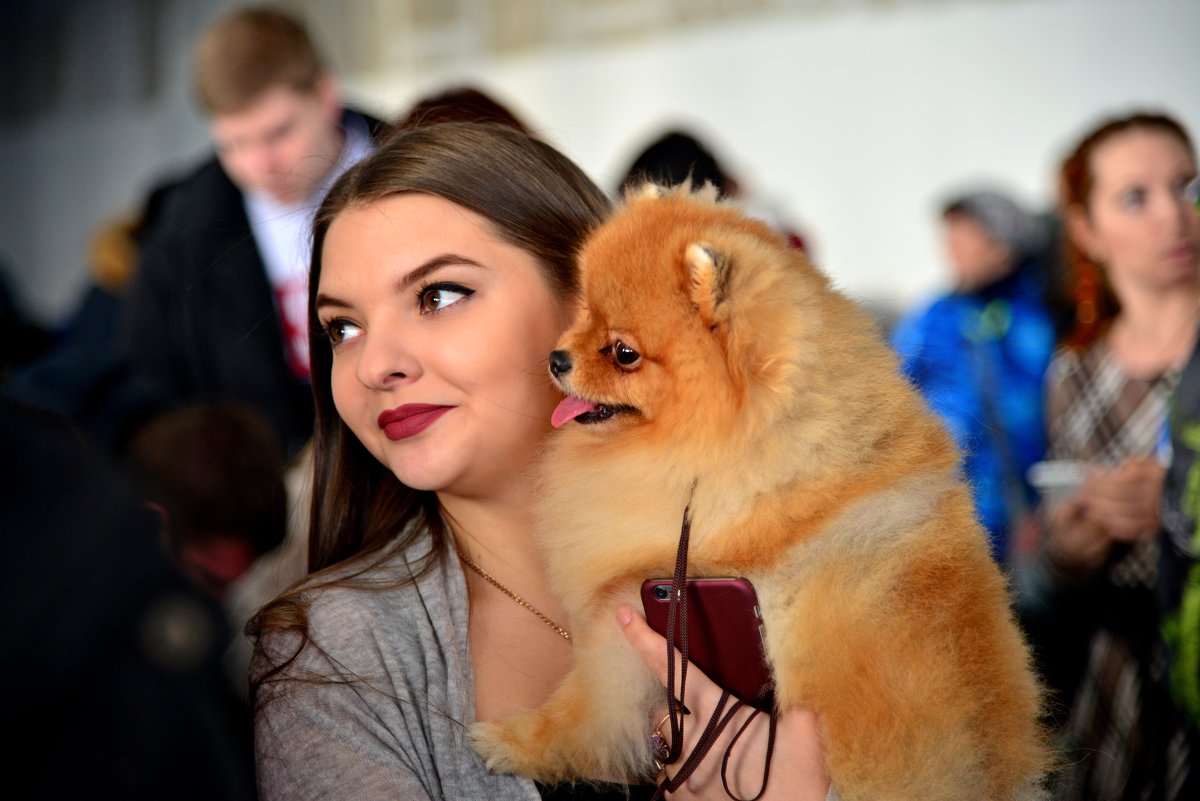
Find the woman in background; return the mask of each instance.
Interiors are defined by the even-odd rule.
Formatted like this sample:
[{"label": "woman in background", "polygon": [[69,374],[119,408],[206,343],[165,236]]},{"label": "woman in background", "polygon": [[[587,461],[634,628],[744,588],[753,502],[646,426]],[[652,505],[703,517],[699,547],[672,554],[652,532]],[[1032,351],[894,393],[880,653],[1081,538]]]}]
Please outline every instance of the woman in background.
[{"label": "woman in background", "polygon": [[1043,548],[1021,575],[1022,610],[1046,677],[1067,710],[1061,731],[1067,752],[1056,796],[1062,799],[1182,798],[1178,794],[1189,763],[1183,730],[1164,690],[1155,594],[1160,500],[1164,473],[1163,437],[1168,400],[1196,340],[1200,314],[1200,219],[1186,194],[1198,171],[1190,137],[1179,123],[1164,115],[1140,113],[1103,122],[1084,137],[1061,166],[1061,203],[1077,303],[1075,327],[1056,354],[1047,377],[1048,458],[1083,463],[1082,482],[1062,500],[1046,504]]}]

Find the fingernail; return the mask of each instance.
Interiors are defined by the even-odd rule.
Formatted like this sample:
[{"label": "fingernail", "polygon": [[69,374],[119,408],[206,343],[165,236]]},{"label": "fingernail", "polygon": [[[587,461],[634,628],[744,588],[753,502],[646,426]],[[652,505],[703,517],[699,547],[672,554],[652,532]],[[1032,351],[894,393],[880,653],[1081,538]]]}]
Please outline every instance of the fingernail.
[{"label": "fingernail", "polygon": [[631,622],[633,615],[632,609],[627,606],[620,606],[617,611],[617,617],[622,626],[626,626]]}]

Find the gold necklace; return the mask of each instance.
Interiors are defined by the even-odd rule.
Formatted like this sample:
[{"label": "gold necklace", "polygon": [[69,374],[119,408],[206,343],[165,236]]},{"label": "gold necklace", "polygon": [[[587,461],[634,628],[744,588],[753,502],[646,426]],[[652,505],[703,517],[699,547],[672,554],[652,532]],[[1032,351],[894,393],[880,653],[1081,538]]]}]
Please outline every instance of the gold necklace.
[{"label": "gold necklace", "polygon": [[534,614],[566,640],[571,641],[571,636],[568,632],[521,597],[503,585],[488,573],[483,570],[463,553],[459,551],[458,556],[461,561],[486,581],[501,591],[518,604]]}]

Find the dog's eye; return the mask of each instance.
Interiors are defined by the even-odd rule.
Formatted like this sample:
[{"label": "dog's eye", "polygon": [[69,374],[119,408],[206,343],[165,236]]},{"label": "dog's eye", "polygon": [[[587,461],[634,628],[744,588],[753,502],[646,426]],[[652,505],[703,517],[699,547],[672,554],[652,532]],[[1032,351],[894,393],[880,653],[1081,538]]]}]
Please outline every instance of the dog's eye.
[{"label": "dog's eye", "polygon": [[641,358],[638,352],[618,339],[613,346],[613,352],[618,365],[625,367],[630,367],[636,364]]}]

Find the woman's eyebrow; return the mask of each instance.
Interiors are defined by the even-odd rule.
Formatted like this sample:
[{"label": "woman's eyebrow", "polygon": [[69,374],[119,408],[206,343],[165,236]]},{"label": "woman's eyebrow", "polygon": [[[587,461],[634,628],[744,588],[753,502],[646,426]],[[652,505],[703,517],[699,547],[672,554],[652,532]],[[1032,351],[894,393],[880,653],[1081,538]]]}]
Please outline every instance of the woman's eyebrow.
[{"label": "woman's eyebrow", "polygon": [[[470,258],[452,253],[447,253],[432,258],[405,274],[397,283],[396,287],[398,291],[402,291],[421,281],[431,274],[444,267],[452,265],[462,265],[486,269],[483,265]],[[328,294],[319,292],[315,300],[315,308],[319,310],[327,306],[350,308],[352,304]]]},{"label": "woman's eyebrow", "polygon": [[403,290],[419,282],[442,267],[453,265],[463,265],[481,268],[484,266],[474,260],[467,257],[451,253],[447,253],[432,258],[410,271],[400,279],[397,285],[398,289]]},{"label": "woman's eyebrow", "polygon": [[342,308],[349,308],[351,304],[330,295],[323,293],[318,293],[315,299],[314,306],[317,311],[325,307],[332,306]]}]

